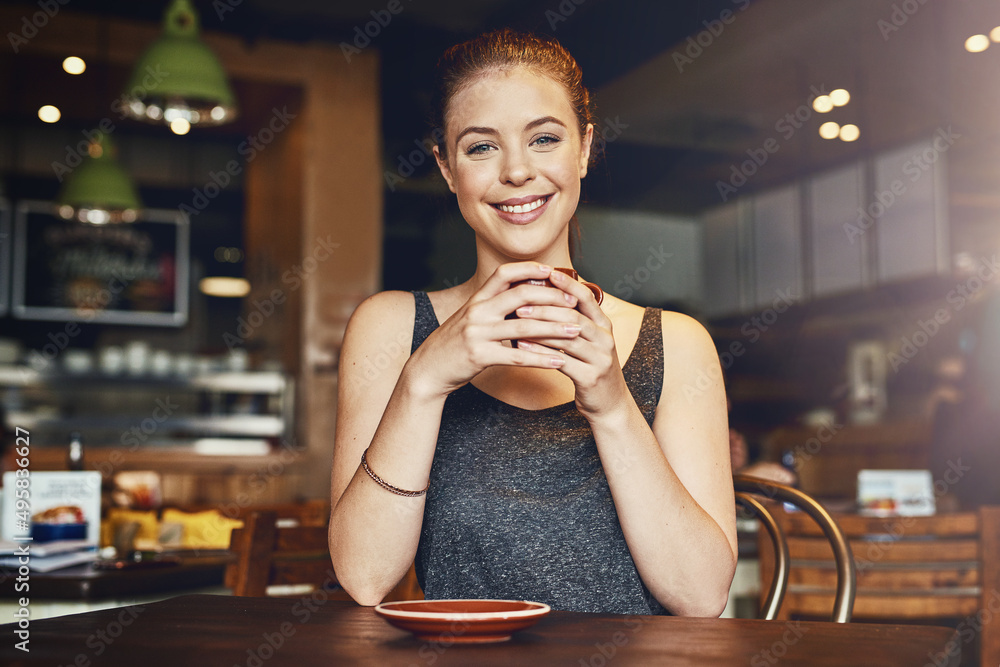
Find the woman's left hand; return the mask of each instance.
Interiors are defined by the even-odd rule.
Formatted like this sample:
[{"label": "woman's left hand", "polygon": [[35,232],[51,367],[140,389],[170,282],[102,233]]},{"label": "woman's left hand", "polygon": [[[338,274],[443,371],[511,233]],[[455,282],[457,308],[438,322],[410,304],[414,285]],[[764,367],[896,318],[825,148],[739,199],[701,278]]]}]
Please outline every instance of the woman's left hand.
[{"label": "woman's left hand", "polygon": [[526,306],[517,310],[518,317],[560,322],[581,328],[579,335],[571,339],[535,339],[519,341],[519,346],[535,351],[557,350],[565,355],[567,361],[559,370],[573,381],[576,388],[576,404],[581,413],[589,419],[616,408],[622,401],[631,399],[631,395],[625,382],[619,361],[611,321],[598,304],[591,290],[582,283],[554,270],[549,278],[555,287],[578,298],[577,308],[554,306]]}]

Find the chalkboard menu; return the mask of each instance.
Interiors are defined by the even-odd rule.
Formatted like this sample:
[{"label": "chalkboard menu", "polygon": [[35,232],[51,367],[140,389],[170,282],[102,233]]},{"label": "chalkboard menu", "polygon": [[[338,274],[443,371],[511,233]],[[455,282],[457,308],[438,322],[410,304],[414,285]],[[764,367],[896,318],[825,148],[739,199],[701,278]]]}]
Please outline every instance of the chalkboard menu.
[{"label": "chalkboard menu", "polygon": [[170,326],[182,326],[187,321],[189,272],[189,232],[187,219],[176,210],[145,210],[135,223],[94,225],[64,220],[56,215],[54,206],[51,202],[23,201],[16,205],[12,312],[15,317],[28,319]]}]

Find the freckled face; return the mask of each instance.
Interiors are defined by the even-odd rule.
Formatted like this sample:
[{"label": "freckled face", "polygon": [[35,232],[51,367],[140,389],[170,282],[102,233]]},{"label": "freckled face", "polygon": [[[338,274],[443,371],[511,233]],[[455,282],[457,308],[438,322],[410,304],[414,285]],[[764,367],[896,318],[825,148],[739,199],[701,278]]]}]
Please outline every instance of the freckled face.
[{"label": "freckled face", "polygon": [[592,126],[583,139],[566,90],[558,82],[520,67],[507,73],[486,76],[466,87],[453,97],[446,118],[447,160],[438,155],[438,163],[451,191],[455,193],[464,218],[476,232],[479,249],[488,251],[501,261],[568,256],[568,224],[579,203],[581,179],[586,176]]}]

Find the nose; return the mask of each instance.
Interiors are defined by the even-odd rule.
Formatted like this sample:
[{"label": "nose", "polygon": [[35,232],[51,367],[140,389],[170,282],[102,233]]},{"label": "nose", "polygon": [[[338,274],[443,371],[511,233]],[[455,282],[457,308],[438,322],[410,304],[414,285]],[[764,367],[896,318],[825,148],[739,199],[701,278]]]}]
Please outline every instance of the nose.
[{"label": "nose", "polygon": [[500,177],[502,182],[517,186],[523,185],[531,180],[535,177],[535,169],[527,150],[523,148],[515,148],[504,151],[504,159],[502,171]]}]

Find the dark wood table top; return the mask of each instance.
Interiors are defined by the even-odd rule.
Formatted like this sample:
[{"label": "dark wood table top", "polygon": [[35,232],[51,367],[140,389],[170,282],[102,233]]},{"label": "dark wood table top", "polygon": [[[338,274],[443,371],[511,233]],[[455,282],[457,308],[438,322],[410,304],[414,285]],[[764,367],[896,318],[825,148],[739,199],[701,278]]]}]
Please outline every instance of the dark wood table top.
[{"label": "dark wood table top", "polygon": [[369,665],[373,667],[452,666],[565,665],[574,667],[684,665],[731,667],[865,665],[869,667],[935,664],[958,665],[958,655],[936,662],[929,657],[943,653],[956,632],[942,627],[632,616],[554,612],[502,644],[458,645],[422,641],[389,625],[370,608],[326,599],[321,590],[314,595],[297,598],[248,598],[191,594],[159,602],[33,621],[29,624],[29,653],[16,649],[15,625],[0,626],[0,665],[137,666],[313,666]]},{"label": "dark wood table top", "polygon": [[[223,584],[225,568],[232,556],[222,554],[197,556],[183,556],[178,563],[160,564],[140,564],[126,569],[116,570],[96,569],[93,564],[78,565],[49,572],[31,572],[29,580],[29,596],[34,599],[87,601],[128,598],[219,586]],[[0,599],[20,598],[25,594],[16,590],[17,568],[1,568],[0,573]]]}]

